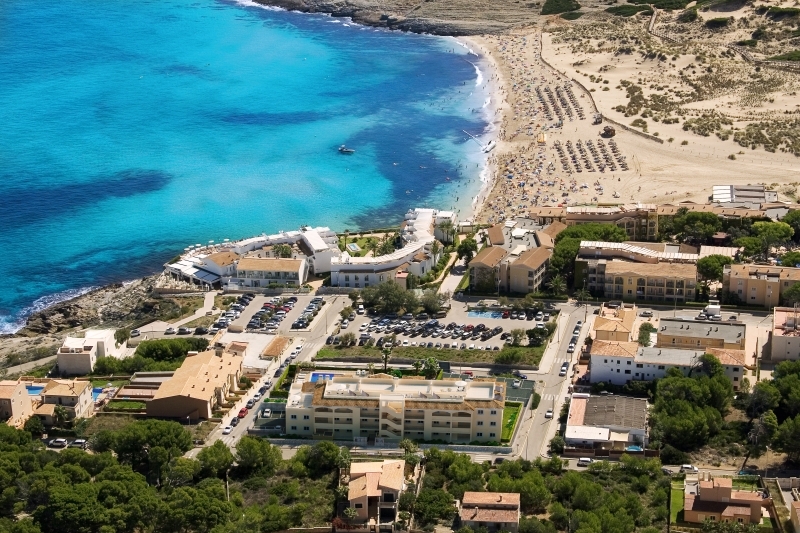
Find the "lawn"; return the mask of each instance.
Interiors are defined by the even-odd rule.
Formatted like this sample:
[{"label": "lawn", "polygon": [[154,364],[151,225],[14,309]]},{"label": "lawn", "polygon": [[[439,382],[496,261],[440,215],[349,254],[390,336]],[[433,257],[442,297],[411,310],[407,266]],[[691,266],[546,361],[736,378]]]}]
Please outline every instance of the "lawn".
[{"label": "lawn", "polygon": [[184,327],[190,328],[203,327],[208,327],[215,322],[219,315],[213,316],[202,316],[189,322],[185,324],[184,323]]},{"label": "lawn", "polygon": [[732,483],[734,489],[755,491],[755,490],[759,489],[757,476],[745,476],[743,477],[737,477],[733,478]]},{"label": "lawn", "polygon": [[117,410],[126,411],[137,411],[146,409],[146,403],[141,401],[125,400],[112,400],[106,405],[105,409],[111,411]]},{"label": "lawn", "polygon": [[683,520],[684,492],[683,488],[677,489],[673,487],[671,491],[671,498],[670,520],[673,525]]},{"label": "lawn", "polygon": [[521,404],[517,402],[506,402],[503,414],[501,442],[507,442],[511,440],[517,422],[522,408]]},{"label": "lawn", "polygon": [[[393,358],[423,359],[433,357],[441,361],[466,362],[484,362],[504,364],[520,364],[537,365],[541,359],[545,347],[504,347],[498,351],[423,348],[417,347],[395,347],[392,352]],[[361,347],[357,346],[345,347],[334,347],[326,346],[320,350],[316,356],[316,360],[344,357],[362,357],[381,362],[381,350],[376,347]]]}]

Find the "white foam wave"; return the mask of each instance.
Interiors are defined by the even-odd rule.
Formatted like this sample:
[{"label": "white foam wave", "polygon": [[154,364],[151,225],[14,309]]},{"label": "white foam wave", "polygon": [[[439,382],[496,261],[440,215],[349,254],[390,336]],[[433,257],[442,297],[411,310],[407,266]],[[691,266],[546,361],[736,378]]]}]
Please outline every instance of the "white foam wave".
[{"label": "white foam wave", "polygon": [[0,334],[9,334],[17,332],[25,325],[27,318],[33,314],[65,301],[78,297],[98,288],[97,286],[91,286],[77,289],[71,289],[57,293],[43,296],[34,301],[30,306],[24,308],[15,316],[0,316]]}]

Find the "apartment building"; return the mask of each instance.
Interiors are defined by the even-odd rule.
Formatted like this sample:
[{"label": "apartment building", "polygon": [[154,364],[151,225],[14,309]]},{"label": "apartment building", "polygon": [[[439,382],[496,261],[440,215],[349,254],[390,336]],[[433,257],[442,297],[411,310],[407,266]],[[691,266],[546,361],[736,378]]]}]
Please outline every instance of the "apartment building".
[{"label": "apartment building", "polygon": [[350,507],[356,510],[356,515],[351,521],[355,524],[366,524],[372,531],[377,526],[380,531],[393,531],[397,515],[397,508],[400,496],[406,490],[405,475],[405,460],[385,460],[381,462],[361,462],[351,463],[349,470],[348,497]]},{"label": "apartment building", "polygon": [[68,380],[57,379],[48,381],[39,395],[43,403],[35,409],[34,414],[42,418],[44,424],[48,426],[54,424],[56,407],[61,405],[65,410],[69,419],[82,418],[88,418],[94,415],[94,404],[92,396],[92,386],[90,381]]},{"label": "apartment building", "polygon": [[519,530],[520,510],[520,493],[474,492],[468,491],[463,494],[462,499],[458,507],[460,527],[468,527],[475,531],[479,528],[484,528],[493,533],[502,531],[515,533]]},{"label": "apartment building", "polygon": [[745,360],[743,351],[718,348],[694,349],[643,347],[634,342],[596,341],[591,345],[590,355],[589,378],[591,383],[609,383],[615,385],[623,385],[631,381],[650,381],[665,377],[669,368],[678,368],[685,376],[699,368],[701,357],[707,353],[716,356],[722,365],[726,376],[731,380],[734,389],[738,389],[744,376]]},{"label": "apartment building", "polygon": [[770,340],[771,349],[770,356],[770,360],[775,363],[787,360],[795,360],[800,359],[800,308],[777,307],[773,309],[773,321]]},{"label": "apartment building", "polygon": [[9,425],[13,427],[21,428],[25,422],[33,413],[33,403],[26,387],[24,383],[20,381],[4,380],[0,382],[0,419]]},{"label": "apartment building", "polygon": [[631,341],[633,336],[633,325],[636,318],[636,309],[635,305],[627,304],[613,308],[607,307],[603,302],[593,324],[592,339],[597,340],[624,342]]},{"label": "apartment building", "polygon": [[117,346],[115,338],[115,329],[103,329],[101,330],[87,330],[82,338],[74,337],[65,338],[57,353],[57,361],[59,373],[66,375],[86,375],[91,373],[98,358],[107,357],[121,357],[126,351],[127,343]]},{"label": "apartment building", "polygon": [[500,270],[500,263],[510,254],[507,250],[499,246],[485,246],[469,263],[469,286],[471,290],[483,290],[487,293],[490,286],[493,291],[499,291],[501,283]]},{"label": "apartment building", "polygon": [[574,393],[571,398],[564,437],[567,445],[580,448],[601,448],[609,449],[619,446],[637,445],[642,446],[647,445],[648,403],[646,399],[621,396],[617,395],[595,396],[584,393]]},{"label": "apartment building", "polygon": [[800,268],[793,267],[771,266],[748,264],[732,264],[724,267],[723,274],[723,289],[738,296],[741,302],[745,304],[770,308],[779,305],[781,296],[787,289],[800,281]]},{"label": "apartment building", "polygon": [[502,430],[502,419],[505,402],[505,383],[489,379],[477,379],[473,381],[406,379],[393,378],[384,374],[369,377],[336,376],[329,380],[312,383],[299,380],[292,384],[286,409],[286,433],[317,438],[365,442],[377,439],[394,440],[405,438],[443,441],[462,444],[474,441],[500,441]]},{"label": "apartment building", "polygon": [[244,257],[237,263],[234,276],[229,278],[223,278],[223,283],[230,288],[265,288],[272,284],[291,286],[299,286],[306,282],[308,271],[308,265],[305,258],[278,258]]},{"label": "apartment building", "polygon": [[595,277],[594,285],[596,295],[602,293],[603,297],[629,301],[643,301],[682,302],[694,300],[697,281],[697,270],[695,264],[660,264],[632,263],[624,261],[610,261],[602,265],[598,265],[596,271],[591,268],[587,269],[587,275],[590,282],[587,287],[592,285],[591,278]]},{"label": "apartment building", "polygon": [[703,478],[698,482],[696,494],[687,491],[684,496],[684,521],[701,524],[708,520],[715,522],[730,522],[744,524],[761,524],[763,514],[762,506],[770,504],[770,500],[759,492],[744,490],[733,490],[731,478],[712,478],[709,473],[705,472]]},{"label": "apartment building", "polygon": [[657,334],[657,347],[693,349],[712,348],[719,348],[727,350],[745,350],[746,325],[739,322],[719,322],[697,321],[692,318],[677,318],[660,318]]},{"label": "apartment building", "polygon": [[196,353],[190,353],[179,368],[169,377],[160,382],[158,388],[146,404],[146,411],[148,416],[186,420],[210,419],[216,406],[225,402],[230,393],[238,389],[239,378],[242,374],[242,357],[221,349],[217,349]]}]

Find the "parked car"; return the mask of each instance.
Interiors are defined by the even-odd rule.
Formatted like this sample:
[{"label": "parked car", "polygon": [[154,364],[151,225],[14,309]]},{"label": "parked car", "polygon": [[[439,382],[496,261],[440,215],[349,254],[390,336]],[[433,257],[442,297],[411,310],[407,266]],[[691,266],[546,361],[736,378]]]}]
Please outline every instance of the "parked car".
[{"label": "parked car", "polygon": [[577,466],[588,466],[594,461],[590,458],[584,457],[580,457],[577,462]]},{"label": "parked car", "polygon": [[271,409],[266,409],[263,411],[262,418],[270,418],[271,416]]},{"label": "parked car", "polygon": [[255,400],[253,399],[249,399],[246,404],[246,408],[248,409],[252,408],[255,404]]},{"label": "parked car", "polygon": [[244,408],[241,408],[238,414],[238,418],[243,418],[247,415],[249,411],[247,407],[242,407]]},{"label": "parked car", "polygon": [[68,447],[73,448],[85,449],[87,445],[87,441],[84,439],[77,439],[70,443]]},{"label": "parked car", "polygon": [[680,472],[683,473],[695,473],[699,472],[697,467],[690,464],[682,464],[680,468]]},{"label": "parked car", "polygon": [[68,445],[68,441],[64,438],[55,438],[57,439],[52,439],[48,444],[49,447],[56,448],[66,448]]},{"label": "parked car", "polygon": [[232,431],[232,426],[227,426],[223,428],[222,433],[224,435],[229,435]]},{"label": "parked car", "polygon": [[130,336],[132,337],[136,337],[140,336],[141,333],[140,332],[138,329],[134,329],[130,331]]},{"label": "parked car", "polygon": [[567,353],[574,353],[575,349],[575,345],[574,343],[570,343],[567,350]]},{"label": "parked car", "polygon": [[205,335],[209,333],[209,329],[204,327],[197,327],[194,332],[195,335]]},{"label": "parked car", "polygon": [[231,426],[235,427],[237,426],[239,422],[239,418],[237,417],[233,417],[230,423]]},{"label": "parked car", "polygon": [[177,333],[176,332],[176,330],[172,327],[170,327],[165,330],[165,334],[168,335]]}]

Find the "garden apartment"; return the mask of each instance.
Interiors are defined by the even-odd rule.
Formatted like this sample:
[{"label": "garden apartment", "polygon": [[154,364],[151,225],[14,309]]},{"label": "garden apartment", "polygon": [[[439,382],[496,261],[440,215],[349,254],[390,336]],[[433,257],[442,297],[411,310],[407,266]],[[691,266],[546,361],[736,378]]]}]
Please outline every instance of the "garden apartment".
[{"label": "garden apartment", "polygon": [[310,382],[295,381],[290,390],[286,410],[286,433],[290,434],[347,441],[371,442],[377,439],[397,441],[403,438],[459,443],[500,441],[506,393],[505,383],[489,379],[477,379],[473,381],[402,379],[381,374],[369,377],[336,376],[329,380]]}]

